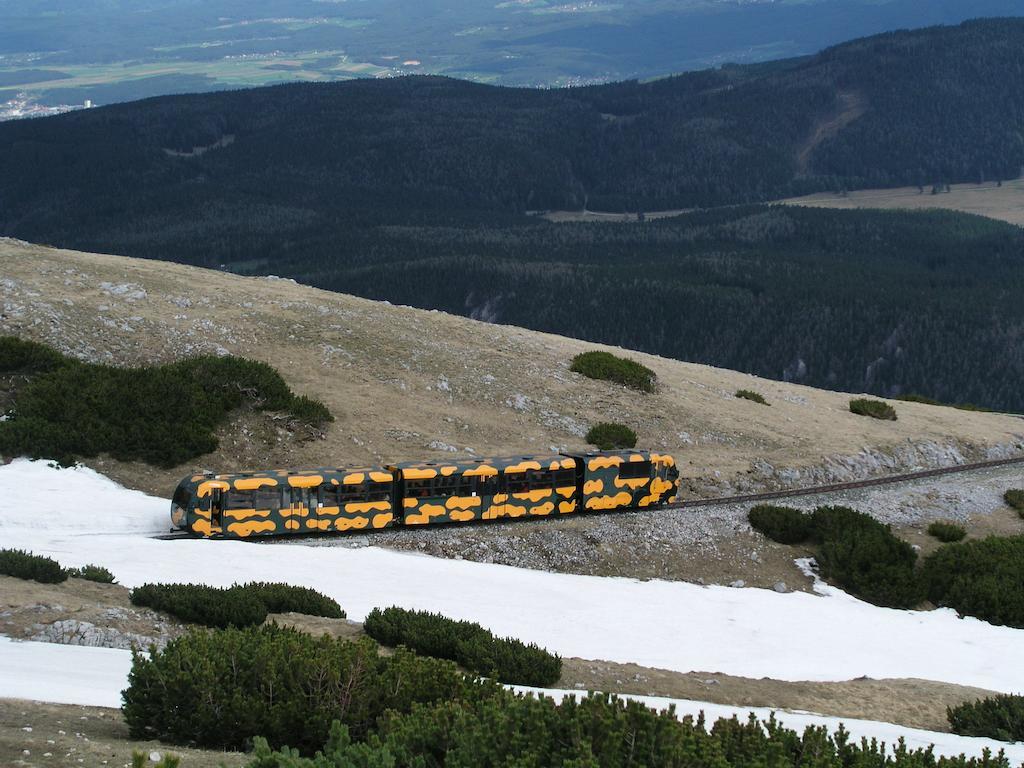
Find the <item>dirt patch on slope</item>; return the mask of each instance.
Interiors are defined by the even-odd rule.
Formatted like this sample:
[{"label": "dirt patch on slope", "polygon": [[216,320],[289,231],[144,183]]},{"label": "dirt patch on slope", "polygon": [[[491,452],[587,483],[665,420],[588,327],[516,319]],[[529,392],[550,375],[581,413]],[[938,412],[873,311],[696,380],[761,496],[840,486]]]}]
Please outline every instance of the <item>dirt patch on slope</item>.
[{"label": "dirt patch on slope", "polygon": [[127,649],[133,647],[146,648],[152,643],[159,645],[186,632],[188,626],[164,613],[130,605],[129,590],[117,584],[102,584],[72,577],[61,584],[45,584],[0,575],[0,633],[16,639]]},{"label": "dirt patch on slope", "polygon": [[807,175],[814,151],[826,140],[836,135],[844,128],[863,115],[868,110],[868,103],[866,98],[863,94],[855,92],[841,92],[836,95],[837,107],[834,112],[820,119],[813,127],[811,133],[799,149],[796,156],[797,172],[798,176]]},{"label": "dirt patch on slope", "polygon": [[61,768],[101,767],[126,768],[130,766],[133,751],[139,751],[148,757],[152,752],[181,756],[183,768],[232,768],[243,765],[249,760],[241,753],[194,749],[164,745],[156,741],[134,741],[129,739],[127,726],[119,710],[113,709],[0,698],[0,764],[7,766],[54,766]]}]

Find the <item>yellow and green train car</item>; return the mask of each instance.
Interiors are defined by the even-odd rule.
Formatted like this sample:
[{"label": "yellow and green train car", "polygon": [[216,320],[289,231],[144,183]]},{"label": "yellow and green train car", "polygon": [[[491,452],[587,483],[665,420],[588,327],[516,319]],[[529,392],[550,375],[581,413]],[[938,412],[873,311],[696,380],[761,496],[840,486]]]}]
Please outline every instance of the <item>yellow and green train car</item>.
[{"label": "yellow and green train car", "polygon": [[576,453],[446,462],[410,462],[371,468],[324,468],[193,475],[182,480],[173,494],[171,515],[173,526],[206,537],[246,538],[256,536],[347,531],[508,518],[557,516],[582,512],[645,508],[674,501],[678,490],[678,471],[671,455],[632,450],[626,451]]}]

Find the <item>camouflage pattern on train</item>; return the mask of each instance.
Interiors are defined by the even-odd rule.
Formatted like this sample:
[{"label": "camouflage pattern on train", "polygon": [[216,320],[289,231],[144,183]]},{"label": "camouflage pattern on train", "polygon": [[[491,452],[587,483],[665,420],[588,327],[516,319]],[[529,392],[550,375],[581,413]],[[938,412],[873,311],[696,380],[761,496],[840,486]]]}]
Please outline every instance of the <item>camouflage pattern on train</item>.
[{"label": "camouflage pattern on train", "polygon": [[675,501],[678,490],[678,471],[671,455],[635,450],[451,461],[409,462],[380,467],[258,471],[227,474],[200,473],[183,479],[173,494],[171,516],[174,527],[205,537],[244,538],[273,535],[359,531],[401,526],[462,523],[480,520],[557,516],[588,511],[609,511],[651,507]]}]

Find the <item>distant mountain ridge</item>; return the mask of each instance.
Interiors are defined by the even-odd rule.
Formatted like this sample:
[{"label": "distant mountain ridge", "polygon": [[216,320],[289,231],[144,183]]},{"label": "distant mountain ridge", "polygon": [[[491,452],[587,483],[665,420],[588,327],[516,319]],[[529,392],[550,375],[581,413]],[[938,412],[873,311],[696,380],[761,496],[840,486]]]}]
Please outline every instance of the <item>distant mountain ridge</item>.
[{"label": "distant mountain ridge", "polygon": [[[830,48],[814,56],[759,65],[725,67],[644,83],[631,82],[564,90],[509,89],[432,77],[289,85],[242,91],[163,97],[72,114],[55,119],[0,125],[2,229],[10,234],[47,238],[97,223],[92,204],[148,216],[153,210],[186,207],[215,195],[230,209],[257,200],[314,212],[323,196],[349,208],[530,210],[541,209],[647,210],[755,202],[822,190],[1016,178],[1024,165],[1024,19],[995,19],[866,38]],[[187,150],[216,143],[228,133],[237,137],[231,148],[199,158],[172,158],[162,150]],[[840,117],[852,101],[859,108],[856,118],[821,136],[821,126]],[[64,196],[59,224],[47,216],[48,199],[55,188]]]},{"label": "distant mountain ridge", "polygon": [[435,77],[315,84],[161,98],[0,126],[0,232],[34,242],[218,267],[248,274],[281,274],[332,289],[531,327],[828,387],[892,394],[911,390],[949,401],[972,401],[999,408],[1024,408],[1020,344],[1021,229],[964,216],[782,211],[741,206],[658,223],[557,225],[523,214],[536,209],[646,210],[737,205],[818,190],[1017,178],[1024,163],[1024,20],[1000,18],[855,40],[806,58],[700,72],[656,81],[560,90],[500,88]]}]

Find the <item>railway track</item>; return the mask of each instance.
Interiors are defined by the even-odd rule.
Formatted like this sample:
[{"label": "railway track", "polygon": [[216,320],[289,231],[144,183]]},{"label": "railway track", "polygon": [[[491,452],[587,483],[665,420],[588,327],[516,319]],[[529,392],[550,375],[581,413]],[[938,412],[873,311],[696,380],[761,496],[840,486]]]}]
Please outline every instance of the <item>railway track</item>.
[{"label": "railway track", "polygon": [[[903,483],[926,478],[1019,464],[1024,464],[1024,456],[982,461],[854,481],[839,483],[751,494],[688,500],[659,507],[660,510],[694,508],[735,504],[753,503],[777,499],[827,494],[840,491]],[[174,531],[150,537],[159,540],[172,540],[198,538],[187,532]]]},{"label": "railway track", "polygon": [[932,469],[849,482],[743,495],[702,499],[690,499],[678,503],[667,505],[660,509],[679,509],[765,501],[775,499],[817,495],[847,490],[902,483],[925,478],[1017,464],[1024,464],[1024,456],[1010,458],[982,461]]}]

